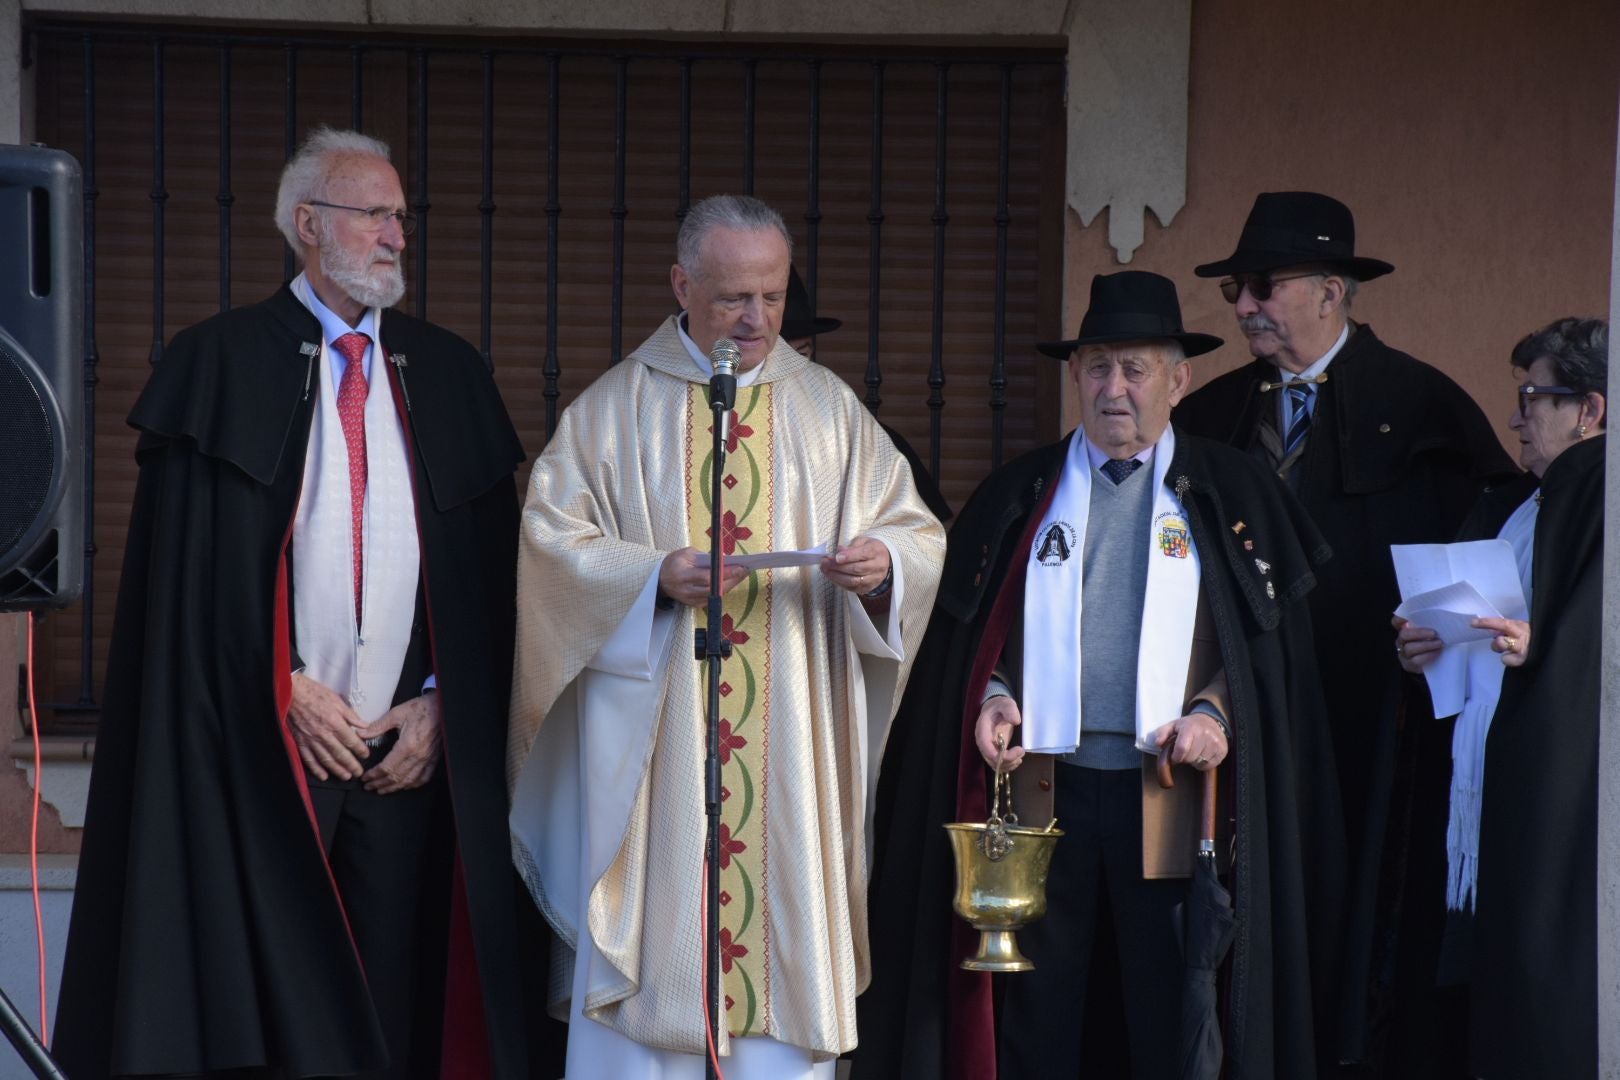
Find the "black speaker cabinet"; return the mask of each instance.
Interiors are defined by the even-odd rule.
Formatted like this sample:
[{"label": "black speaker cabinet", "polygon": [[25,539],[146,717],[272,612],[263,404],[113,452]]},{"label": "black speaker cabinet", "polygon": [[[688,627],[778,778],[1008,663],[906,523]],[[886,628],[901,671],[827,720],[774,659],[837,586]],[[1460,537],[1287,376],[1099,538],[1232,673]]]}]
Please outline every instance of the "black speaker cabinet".
[{"label": "black speaker cabinet", "polygon": [[0,145],[0,612],[62,607],[78,599],[82,586],[84,500],[82,179],[78,162],[68,153],[47,148]]}]

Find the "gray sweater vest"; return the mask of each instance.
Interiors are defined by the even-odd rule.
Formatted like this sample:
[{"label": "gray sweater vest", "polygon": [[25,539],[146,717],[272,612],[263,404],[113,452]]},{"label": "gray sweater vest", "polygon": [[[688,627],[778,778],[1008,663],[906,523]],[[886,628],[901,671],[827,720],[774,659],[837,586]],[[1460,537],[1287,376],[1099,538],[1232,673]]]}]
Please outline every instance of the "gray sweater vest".
[{"label": "gray sweater vest", "polygon": [[1153,506],[1151,461],[1116,485],[1098,470],[1093,470],[1086,536],[1084,541],[1081,686],[1083,725],[1079,749],[1061,759],[1070,764],[1099,769],[1140,768],[1142,754],[1135,746],[1137,664],[1149,555],[1147,538]]}]

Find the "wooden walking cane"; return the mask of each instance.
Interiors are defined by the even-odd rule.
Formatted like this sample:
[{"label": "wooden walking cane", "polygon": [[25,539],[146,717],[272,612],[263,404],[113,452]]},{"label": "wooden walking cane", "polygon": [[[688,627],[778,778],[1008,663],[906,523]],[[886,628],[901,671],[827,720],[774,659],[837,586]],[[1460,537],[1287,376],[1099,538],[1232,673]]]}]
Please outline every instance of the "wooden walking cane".
[{"label": "wooden walking cane", "polygon": [[[1200,819],[1199,852],[1213,854],[1218,820],[1217,767],[1205,770]],[[1171,756],[1176,743],[1176,737],[1173,733],[1157,754],[1157,780],[1161,788],[1171,789],[1175,786]]]}]

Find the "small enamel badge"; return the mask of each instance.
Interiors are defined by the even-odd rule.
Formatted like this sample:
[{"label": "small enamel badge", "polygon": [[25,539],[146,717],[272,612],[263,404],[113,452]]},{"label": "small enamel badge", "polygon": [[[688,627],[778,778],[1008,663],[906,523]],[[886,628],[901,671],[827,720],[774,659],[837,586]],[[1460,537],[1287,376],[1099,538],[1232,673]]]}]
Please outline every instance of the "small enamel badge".
[{"label": "small enamel badge", "polygon": [[1231,526],[1231,531],[1235,534],[1241,534],[1246,527],[1246,523],[1240,520]]},{"label": "small enamel badge", "polygon": [[1251,540],[1244,540],[1243,544],[1245,551],[1252,551],[1254,548],[1254,542]]},{"label": "small enamel badge", "polygon": [[1271,568],[1270,564],[1262,559],[1256,558],[1255,565],[1258,571],[1263,575],[1268,574]]},{"label": "small enamel badge", "polygon": [[1167,512],[1158,516],[1155,523],[1159,549],[1164,556],[1185,560],[1190,553],[1190,530],[1185,520],[1177,514]]},{"label": "small enamel badge", "polygon": [[1269,599],[1275,599],[1275,591],[1274,584],[1270,581],[1266,581],[1266,594]]}]

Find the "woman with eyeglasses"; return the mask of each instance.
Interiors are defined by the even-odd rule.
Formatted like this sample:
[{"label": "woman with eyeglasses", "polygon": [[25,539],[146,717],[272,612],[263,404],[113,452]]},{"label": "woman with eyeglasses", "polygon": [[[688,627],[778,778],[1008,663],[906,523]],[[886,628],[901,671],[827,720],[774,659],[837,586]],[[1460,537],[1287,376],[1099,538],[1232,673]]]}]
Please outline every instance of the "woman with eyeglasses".
[{"label": "woman with eyeglasses", "polygon": [[[1596,822],[1607,355],[1607,326],[1602,320],[1563,318],[1525,337],[1512,351],[1512,364],[1521,381],[1510,426],[1519,438],[1523,477],[1483,494],[1458,539],[1501,538],[1512,545],[1529,611],[1473,621],[1495,636],[1470,648],[1466,701],[1459,716],[1442,720],[1415,718],[1419,748],[1397,974],[1397,1013],[1389,1076],[1584,1077],[1596,1075]],[[1403,670],[1419,675],[1445,648],[1435,631],[1396,619],[1396,647]]]}]

